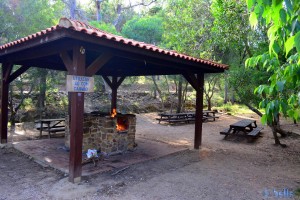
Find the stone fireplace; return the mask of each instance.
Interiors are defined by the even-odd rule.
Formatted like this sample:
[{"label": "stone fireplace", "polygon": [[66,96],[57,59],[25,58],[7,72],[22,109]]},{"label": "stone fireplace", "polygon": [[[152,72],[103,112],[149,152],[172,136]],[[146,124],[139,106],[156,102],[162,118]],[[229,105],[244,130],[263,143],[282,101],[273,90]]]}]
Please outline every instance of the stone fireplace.
[{"label": "stone fireplace", "polygon": [[[116,114],[116,112],[114,117],[112,117],[107,113],[92,112],[92,113],[84,113],[83,138],[83,147],[82,149],[84,153],[89,149],[96,149],[108,153],[132,150],[135,146],[136,116],[132,114]],[[65,142],[65,146],[69,148],[70,146],[70,136],[68,116],[66,120]]]}]

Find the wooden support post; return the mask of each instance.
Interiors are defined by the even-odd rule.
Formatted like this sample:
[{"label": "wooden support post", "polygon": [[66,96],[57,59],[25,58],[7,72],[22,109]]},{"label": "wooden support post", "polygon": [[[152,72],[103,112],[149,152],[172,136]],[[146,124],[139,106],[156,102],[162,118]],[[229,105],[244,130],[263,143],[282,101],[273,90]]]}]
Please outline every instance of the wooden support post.
[{"label": "wooden support post", "polygon": [[197,74],[197,80],[196,99],[196,104],[195,129],[194,145],[194,149],[198,149],[202,142],[202,134],[203,110],[203,95],[204,79],[204,75],[202,72],[201,74]]},{"label": "wooden support post", "polygon": [[103,76],[103,77],[105,81],[110,87],[112,91],[111,108],[111,113],[114,111],[112,110],[117,108],[117,92],[118,88],[122,83],[126,77],[125,76],[121,77],[117,78],[119,77],[112,77],[112,80],[110,80],[107,76]]},{"label": "wooden support post", "polygon": [[8,115],[8,103],[9,85],[9,81],[8,81],[10,74],[12,70],[13,65],[11,64],[6,64],[6,63],[2,65],[2,71],[1,90],[1,105],[0,124],[0,132],[1,130],[0,137],[0,141],[3,145],[3,143],[7,143],[7,133]]},{"label": "wooden support post", "polygon": [[118,90],[117,83],[117,77],[112,77],[112,89],[111,87],[112,91],[112,95],[111,98],[112,96],[111,103],[111,113],[114,111],[112,110],[117,108],[117,88]]},{"label": "wooden support post", "polygon": [[[81,182],[82,164],[82,152],[83,130],[83,125],[84,103],[84,93],[78,92],[71,92],[71,107],[70,140],[69,175],[69,181],[74,183]],[[85,49],[81,46],[76,45],[73,49],[73,63],[74,69],[68,74],[83,76],[85,75]]]}]

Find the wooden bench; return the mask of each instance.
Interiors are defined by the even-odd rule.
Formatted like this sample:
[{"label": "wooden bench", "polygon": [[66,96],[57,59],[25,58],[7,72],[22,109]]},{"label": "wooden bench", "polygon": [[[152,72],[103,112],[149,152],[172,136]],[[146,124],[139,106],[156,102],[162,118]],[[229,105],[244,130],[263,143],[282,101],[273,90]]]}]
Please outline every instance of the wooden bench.
[{"label": "wooden bench", "polygon": [[262,133],[260,131],[264,128],[257,128],[259,127],[255,128],[247,134],[248,140],[248,142],[252,141],[256,138]]},{"label": "wooden bench", "polygon": [[189,123],[189,119],[168,119],[170,120],[166,120],[170,123],[178,123],[182,122]]},{"label": "wooden bench", "polygon": [[227,128],[225,129],[219,133],[222,135],[230,135],[230,128]]},{"label": "wooden bench", "polygon": [[63,118],[59,118],[61,119],[43,119],[35,121],[37,130],[40,130],[40,139],[42,136],[42,131],[44,131],[48,132],[48,136],[49,138],[51,137],[51,133],[62,132],[66,131],[65,130],[65,125],[61,124],[66,120]]}]

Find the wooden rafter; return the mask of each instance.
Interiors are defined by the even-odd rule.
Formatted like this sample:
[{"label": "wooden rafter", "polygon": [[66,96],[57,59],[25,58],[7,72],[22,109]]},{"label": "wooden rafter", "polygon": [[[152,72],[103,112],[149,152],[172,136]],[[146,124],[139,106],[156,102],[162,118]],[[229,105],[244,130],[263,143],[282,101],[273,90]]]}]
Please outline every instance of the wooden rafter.
[{"label": "wooden rafter", "polygon": [[100,55],[97,59],[95,59],[93,63],[89,66],[88,67],[86,71],[86,75],[88,76],[92,76],[100,70],[113,56],[110,52],[104,52],[104,53]]},{"label": "wooden rafter", "polygon": [[190,73],[184,73],[183,75],[185,78],[191,85],[196,91],[200,89],[199,88],[200,86],[198,85],[197,78],[194,74]]},{"label": "wooden rafter", "polygon": [[22,74],[27,71],[30,67],[31,66],[25,65],[23,66],[22,66],[12,74],[10,75],[7,81],[9,83],[10,83]]},{"label": "wooden rafter", "polygon": [[71,72],[72,70],[73,62],[70,56],[67,51],[62,51],[60,54],[60,56],[67,70],[67,71]]}]

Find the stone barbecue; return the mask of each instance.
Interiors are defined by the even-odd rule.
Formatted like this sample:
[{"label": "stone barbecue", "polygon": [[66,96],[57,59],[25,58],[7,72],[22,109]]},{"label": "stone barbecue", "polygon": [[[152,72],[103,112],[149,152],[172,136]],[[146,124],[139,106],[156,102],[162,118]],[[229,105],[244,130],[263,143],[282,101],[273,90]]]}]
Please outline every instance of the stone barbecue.
[{"label": "stone barbecue", "polygon": [[[94,112],[90,113],[84,113],[83,138],[83,152],[85,152],[89,149],[95,149],[100,150],[107,153],[117,152],[131,150],[135,147],[136,117],[136,116],[132,114],[115,114],[114,118],[107,113],[101,113]],[[69,148],[70,146],[70,140],[69,121],[67,116],[66,122],[65,141],[65,146]]]}]

